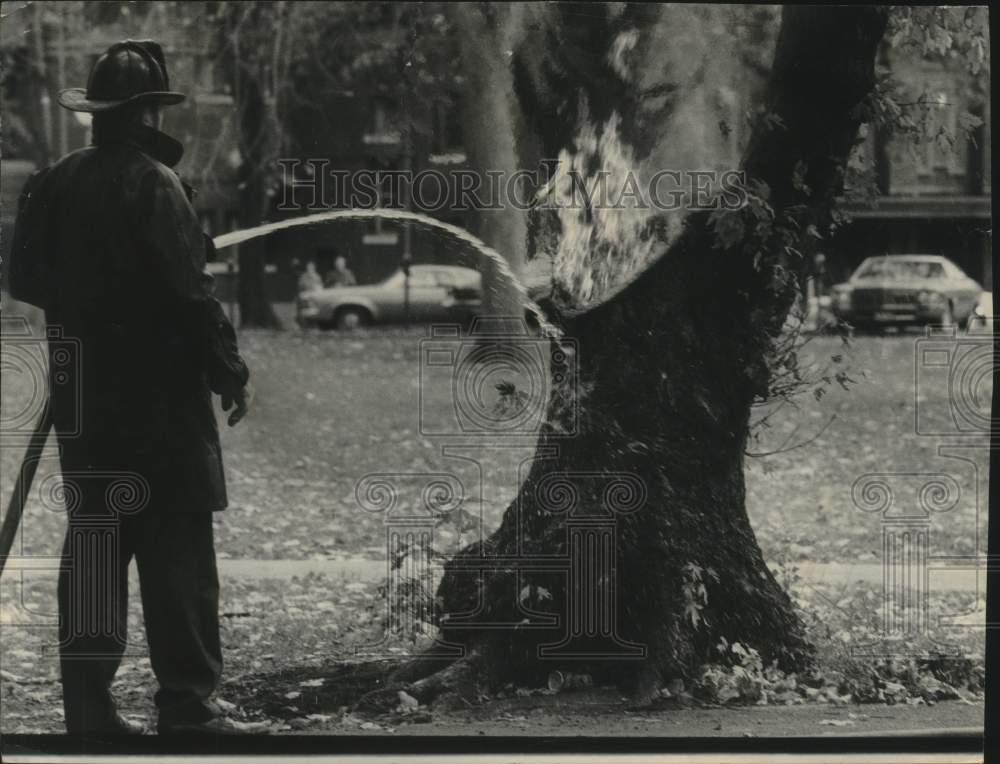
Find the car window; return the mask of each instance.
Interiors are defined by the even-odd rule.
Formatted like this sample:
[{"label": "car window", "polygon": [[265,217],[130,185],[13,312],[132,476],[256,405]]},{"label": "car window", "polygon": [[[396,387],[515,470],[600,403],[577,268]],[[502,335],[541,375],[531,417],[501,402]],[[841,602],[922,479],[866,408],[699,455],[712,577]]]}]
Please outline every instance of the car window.
[{"label": "car window", "polygon": [[436,271],[435,276],[436,282],[438,286],[447,287],[454,287],[456,283],[455,279],[452,273],[445,271]]},{"label": "car window", "polygon": [[944,264],[945,274],[948,278],[955,279],[969,279],[968,275],[959,267],[950,261],[945,263]]},{"label": "car window", "polygon": [[941,262],[932,262],[901,260],[877,259],[869,261],[861,267],[856,275],[857,279],[897,279],[901,280],[924,279],[940,279],[945,277],[945,272]]},{"label": "car window", "polygon": [[436,285],[436,281],[433,272],[425,269],[417,268],[411,268],[411,286],[419,286],[423,287]]}]

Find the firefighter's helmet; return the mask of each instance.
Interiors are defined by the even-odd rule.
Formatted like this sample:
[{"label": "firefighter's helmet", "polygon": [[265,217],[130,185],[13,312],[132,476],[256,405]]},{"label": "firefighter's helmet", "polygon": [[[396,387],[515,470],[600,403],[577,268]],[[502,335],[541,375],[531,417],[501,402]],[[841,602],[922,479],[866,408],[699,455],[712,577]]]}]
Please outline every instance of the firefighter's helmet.
[{"label": "firefighter's helmet", "polygon": [[185,99],[184,94],[170,90],[163,51],[160,45],[152,40],[126,40],[112,45],[96,61],[91,71],[86,89],[73,88],[62,91],[58,99],[61,106],[74,111],[89,112],[103,112],[128,104],[144,104],[169,105],[179,103]]}]

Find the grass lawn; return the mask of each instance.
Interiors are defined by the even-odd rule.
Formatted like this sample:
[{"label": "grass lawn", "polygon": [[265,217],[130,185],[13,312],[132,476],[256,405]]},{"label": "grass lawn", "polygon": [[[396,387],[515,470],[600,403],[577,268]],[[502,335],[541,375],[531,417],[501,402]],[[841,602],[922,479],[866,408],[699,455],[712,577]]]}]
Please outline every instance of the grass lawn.
[{"label": "grass lawn", "polygon": [[[428,331],[417,326],[409,330],[349,336],[317,332],[241,332],[241,348],[251,367],[256,395],[250,415],[239,426],[229,429],[219,417],[229,482],[230,508],[217,517],[217,545],[221,557],[306,559],[355,555],[384,556],[384,515],[362,509],[354,487],[368,474],[451,473],[461,481],[466,510],[483,521],[483,533],[494,528],[518,486],[518,465],[533,454],[531,437],[505,439],[506,448],[481,449],[496,439],[422,433],[456,432],[454,395],[448,375],[422,384],[420,353]],[[915,431],[915,357],[921,338],[916,334],[856,338],[846,350],[832,337],[815,338],[803,355],[803,365],[843,352],[855,383],[846,392],[834,383],[820,400],[804,394],[797,408],[785,406],[750,449],[755,452],[775,451],[809,440],[803,447],[747,460],[747,506],[759,541],[770,559],[878,563],[881,546],[881,514],[861,511],[852,498],[852,484],[867,473],[903,473],[910,476],[890,479],[898,506],[917,505],[915,474],[944,473],[962,493],[952,509],[931,516],[931,555],[966,555],[985,551],[987,450],[953,447],[969,439],[921,436]],[[34,496],[24,519],[25,554],[58,554],[64,520],[57,507],[46,510]],[[951,403],[947,377],[924,374],[922,412],[928,412],[933,429],[947,429]],[[2,384],[3,407],[17,409],[31,392],[26,376],[5,372]],[[3,448],[1,489],[9,497],[20,456],[20,447]],[[396,478],[404,500],[414,500],[421,484],[417,478]],[[443,447],[462,444],[462,453],[476,453],[482,465],[443,454]],[[55,452],[51,450],[35,485],[55,466]],[[975,390],[988,407],[990,390],[982,384]]]},{"label": "grass lawn", "polygon": [[[247,420],[231,430],[220,416],[231,506],[216,518],[217,547],[220,558],[331,558],[360,555],[384,559],[385,514],[364,510],[354,492],[359,481],[370,474],[396,474],[403,505],[416,500],[426,474],[452,474],[461,482],[470,523],[443,529],[438,541],[444,549],[456,549],[479,533],[492,531],[517,489],[518,465],[532,455],[532,438],[511,438],[505,448],[482,449],[489,443],[470,434],[445,435],[456,415],[450,382],[422,383],[420,359],[427,330],[416,328],[397,332],[340,333],[243,331],[239,341],[253,372],[256,397]],[[985,552],[987,451],[974,439],[919,435],[915,426],[917,381],[924,399],[918,402],[932,432],[951,429],[952,392],[946,376],[929,374],[916,362],[923,340],[916,334],[856,338],[844,350],[836,338],[818,337],[803,354],[803,364],[844,352],[855,384],[845,391],[834,385],[820,398],[805,394],[798,408],[783,408],[751,449],[780,453],[747,460],[747,506],[761,546],[809,611],[832,645],[859,626],[869,627],[879,599],[872,586],[804,587],[795,578],[796,562],[880,563],[882,515],[860,511],[852,497],[852,484],[867,473],[898,473],[891,481],[897,505],[906,511],[917,506],[916,492],[934,474],[944,474],[960,492],[952,508],[931,517],[931,555],[967,555]],[[290,582],[225,580],[223,590],[224,636],[232,700],[250,709],[245,678],[291,667],[319,666],[351,654],[351,645],[371,638],[380,606],[373,587],[313,577]],[[39,580],[19,591],[5,580],[3,669],[7,674],[3,692],[5,731],[59,728],[57,669],[55,658],[38,661],[38,647],[51,638],[55,604],[50,580]],[[58,507],[47,507],[34,495],[23,520],[22,551],[30,555],[58,554],[65,521]],[[119,683],[131,703],[149,705],[149,663],[139,656],[127,662]],[[30,378],[4,370],[1,396],[5,411],[22,409],[31,394]],[[3,448],[0,481],[4,502],[10,494],[22,448]],[[289,718],[329,714],[314,703],[294,703],[303,690],[285,687]],[[443,453],[444,446],[477,446],[481,465]],[[966,650],[975,652],[983,631],[966,629],[959,637]],[[952,597],[938,612],[962,612],[972,604]],[[51,446],[35,485],[57,466]],[[970,389],[989,405],[989,390],[974,379]],[[136,640],[142,641],[137,597],[132,603]],[[25,644],[11,650],[8,638],[21,635]],[[23,611],[11,620],[11,603]]]}]

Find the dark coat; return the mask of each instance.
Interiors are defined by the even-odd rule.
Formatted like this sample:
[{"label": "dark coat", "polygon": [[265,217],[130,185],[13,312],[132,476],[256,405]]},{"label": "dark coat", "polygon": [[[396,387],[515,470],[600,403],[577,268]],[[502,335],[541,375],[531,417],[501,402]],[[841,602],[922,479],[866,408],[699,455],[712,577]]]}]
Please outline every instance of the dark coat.
[{"label": "dark coat", "polygon": [[[223,510],[227,501],[220,445],[211,392],[233,395],[243,388],[250,374],[238,352],[234,330],[212,292],[212,278],[203,272],[211,240],[204,234],[179,177],[156,157],[178,160],[180,151],[157,150],[175,142],[149,127],[131,137],[79,150],[31,177],[21,198],[9,271],[12,296],[45,309],[49,327],[50,389],[64,472],[137,472],[149,482],[151,507],[177,511]],[[68,350],[75,356],[68,365],[59,350]]]}]

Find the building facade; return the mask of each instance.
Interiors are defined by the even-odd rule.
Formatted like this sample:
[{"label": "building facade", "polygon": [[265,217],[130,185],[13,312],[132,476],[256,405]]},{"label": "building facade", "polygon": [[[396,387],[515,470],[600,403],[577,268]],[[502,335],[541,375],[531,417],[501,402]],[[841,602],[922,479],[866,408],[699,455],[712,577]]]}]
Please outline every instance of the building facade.
[{"label": "building facade", "polygon": [[852,221],[831,240],[828,261],[832,280],[844,280],[866,256],[885,254],[938,254],[947,256],[988,291],[992,290],[991,141],[989,72],[973,75],[959,58],[943,62],[886,55],[886,62],[902,86],[900,96],[913,110],[918,135],[889,136],[868,127],[859,161],[875,180],[875,200],[852,200],[849,195],[841,205]]}]

